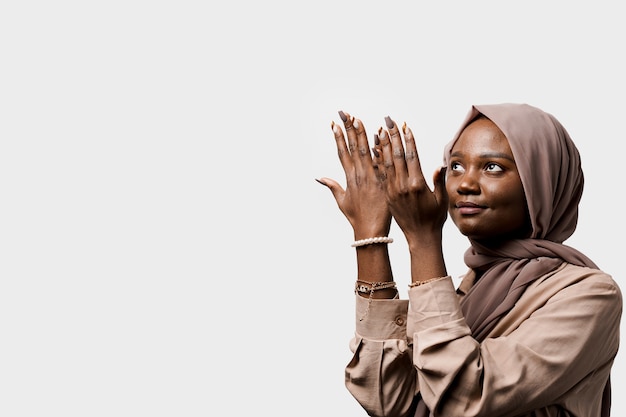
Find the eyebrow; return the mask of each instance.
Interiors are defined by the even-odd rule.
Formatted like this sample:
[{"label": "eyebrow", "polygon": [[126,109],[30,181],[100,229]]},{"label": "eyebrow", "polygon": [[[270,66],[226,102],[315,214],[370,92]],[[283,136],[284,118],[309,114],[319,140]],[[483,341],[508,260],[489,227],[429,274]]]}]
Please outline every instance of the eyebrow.
[{"label": "eyebrow", "polygon": [[[484,159],[497,158],[510,160],[511,162],[515,162],[514,158],[507,154],[496,152],[487,152],[489,153],[484,153],[479,156]],[[454,152],[449,156],[454,157],[463,157],[462,153],[458,152]]]}]

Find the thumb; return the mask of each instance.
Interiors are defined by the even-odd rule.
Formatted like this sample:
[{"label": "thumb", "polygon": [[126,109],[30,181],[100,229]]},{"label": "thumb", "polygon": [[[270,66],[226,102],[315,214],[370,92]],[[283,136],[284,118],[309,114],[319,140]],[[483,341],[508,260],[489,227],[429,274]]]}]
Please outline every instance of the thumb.
[{"label": "thumb", "polygon": [[448,197],[445,185],[446,167],[442,166],[436,170],[433,176],[434,192],[436,200],[441,204],[447,206]]},{"label": "thumb", "polygon": [[340,184],[338,183],[334,180],[329,178],[323,177],[324,178],[316,179],[316,181],[330,189],[336,201],[339,202],[341,197],[344,193],[344,191]]}]

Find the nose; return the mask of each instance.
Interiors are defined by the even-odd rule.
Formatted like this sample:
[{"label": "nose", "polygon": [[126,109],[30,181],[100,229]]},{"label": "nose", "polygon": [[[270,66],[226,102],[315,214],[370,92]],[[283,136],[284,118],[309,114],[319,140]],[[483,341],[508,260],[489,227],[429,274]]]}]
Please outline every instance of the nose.
[{"label": "nose", "polygon": [[480,194],[480,188],[478,179],[477,174],[474,170],[466,170],[459,179],[457,187],[457,192],[462,195],[469,194]]}]

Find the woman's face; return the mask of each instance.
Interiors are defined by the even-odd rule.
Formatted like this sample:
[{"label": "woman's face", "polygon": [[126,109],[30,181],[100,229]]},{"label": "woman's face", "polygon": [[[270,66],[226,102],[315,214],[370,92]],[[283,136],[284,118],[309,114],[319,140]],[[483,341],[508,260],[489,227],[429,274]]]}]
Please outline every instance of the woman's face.
[{"label": "woman's face", "polygon": [[507,139],[500,129],[492,122],[484,117],[476,120],[466,127],[452,148],[447,172],[446,189],[449,196],[449,214],[461,233],[474,240],[481,241],[498,241],[506,239],[528,237],[531,229],[523,187],[512,152]]}]

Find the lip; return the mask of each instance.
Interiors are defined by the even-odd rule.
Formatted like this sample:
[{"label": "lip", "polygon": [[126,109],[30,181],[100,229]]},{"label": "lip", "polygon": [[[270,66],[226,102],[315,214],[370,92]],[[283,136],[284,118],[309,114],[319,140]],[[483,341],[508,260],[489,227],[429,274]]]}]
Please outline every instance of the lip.
[{"label": "lip", "polygon": [[480,213],[483,209],[484,211],[485,207],[471,202],[460,202],[455,205],[455,206],[460,214],[465,215],[470,215]]}]

